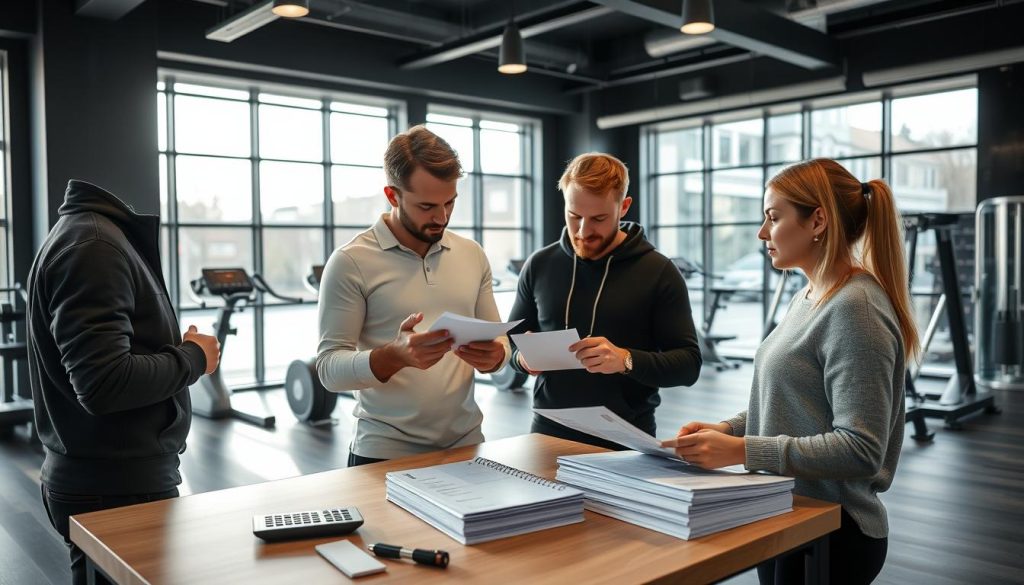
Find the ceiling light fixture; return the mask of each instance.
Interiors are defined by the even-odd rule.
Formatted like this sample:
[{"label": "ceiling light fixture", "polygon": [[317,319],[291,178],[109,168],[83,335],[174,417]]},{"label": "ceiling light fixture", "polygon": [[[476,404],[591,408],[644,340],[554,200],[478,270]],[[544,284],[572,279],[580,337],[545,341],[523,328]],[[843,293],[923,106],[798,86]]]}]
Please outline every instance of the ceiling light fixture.
[{"label": "ceiling light fixture", "polygon": [[683,23],[680,29],[684,34],[697,35],[709,33],[715,29],[712,0],[683,0],[682,17]]},{"label": "ceiling light fixture", "polygon": [[309,14],[309,4],[308,0],[274,0],[272,11],[275,14],[282,17],[296,18],[305,16]]},{"label": "ceiling light fixture", "polygon": [[527,71],[523,39],[518,28],[513,19],[510,19],[504,30],[502,41],[499,53],[499,62],[498,71],[504,74],[520,74]]}]

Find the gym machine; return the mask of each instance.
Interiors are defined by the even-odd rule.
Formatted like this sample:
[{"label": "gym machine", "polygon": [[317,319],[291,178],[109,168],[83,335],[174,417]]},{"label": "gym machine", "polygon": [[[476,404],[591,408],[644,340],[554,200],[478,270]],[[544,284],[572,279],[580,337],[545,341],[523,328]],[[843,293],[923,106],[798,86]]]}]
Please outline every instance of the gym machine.
[{"label": "gym machine", "polygon": [[[190,282],[190,294],[201,307],[207,306],[199,295],[220,296],[224,301],[214,325],[215,335],[220,344],[222,363],[228,336],[238,332],[230,323],[233,313],[243,310],[244,306],[252,306],[256,303],[255,292],[266,294],[287,302],[303,303],[303,299],[279,295],[257,274],[250,276],[244,268],[203,268],[201,277]],[[248,412],[235,408],[232,404],[233,392],[224,379],[220,366],[212,374],[201,377],[190,389],[193,411],[197,415],[212,419],[233,418],[265,428],[273,428],[276,422],[275,416],[264,412]]]}]

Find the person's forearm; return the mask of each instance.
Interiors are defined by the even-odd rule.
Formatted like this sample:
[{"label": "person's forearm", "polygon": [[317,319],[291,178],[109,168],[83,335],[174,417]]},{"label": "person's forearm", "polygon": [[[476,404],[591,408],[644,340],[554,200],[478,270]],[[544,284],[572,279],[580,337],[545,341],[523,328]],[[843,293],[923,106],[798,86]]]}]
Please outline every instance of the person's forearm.
[{"label": "person's forearm", "polygon": [[389,343],[371,351],[369,360],[372,373],[380,382],[387,383],[392,376],[405,367],[394,347]]}]

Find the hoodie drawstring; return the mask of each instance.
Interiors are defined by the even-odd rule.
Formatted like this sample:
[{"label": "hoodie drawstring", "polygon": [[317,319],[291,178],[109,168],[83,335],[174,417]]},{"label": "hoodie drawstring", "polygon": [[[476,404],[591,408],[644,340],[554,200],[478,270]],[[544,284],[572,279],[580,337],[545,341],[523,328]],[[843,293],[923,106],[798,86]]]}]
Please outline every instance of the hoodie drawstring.
[{"label": "hoodie drawstring", "polygon": [[[609,255],[602,279],[592,309],[592,317],[589,331],[587,337],[592,336],[596,320],[596,313],[603,289],[609,273],[610,264],[615,255]],[[577,256],[573,254],[573,268],[572,279],[568,295],[565,314],[565,329],[569,329],[569,313],[575,284],[577,264]]]}]

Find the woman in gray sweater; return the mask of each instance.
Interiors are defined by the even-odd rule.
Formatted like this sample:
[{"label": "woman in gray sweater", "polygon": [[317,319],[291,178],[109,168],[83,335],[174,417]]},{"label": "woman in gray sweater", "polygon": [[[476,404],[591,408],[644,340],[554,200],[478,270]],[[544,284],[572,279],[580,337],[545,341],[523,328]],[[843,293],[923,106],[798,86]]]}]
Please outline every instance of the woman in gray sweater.
[{"label": "woman in gray sweater", "polygon": [[[904,379],[906,362],[916,358],[920,348],[910,303],[900,221],[890,188],[881,179],[862,183],[834,160],[814,159],[790,166],[768,181],[764,199],[764,221],[758,233],[776,269],[801,269],[810,284],[795,296],[784,319],[758,348],[748,410],[720,423],[692,422],[681,428],[676,439],[664,442],[686,460],[707,469],[742,463],[750,471],[766,471],[796,478],[796,493],[841,504],[843,526],[830,536],[830,583],[870,583],[881,570],[886,556],[888,528],[886,511],[877,494],[889,489],[896,469],[904,433]],[[783,555],[757,567],[761,584],[803,583],[803,555]]]}]

